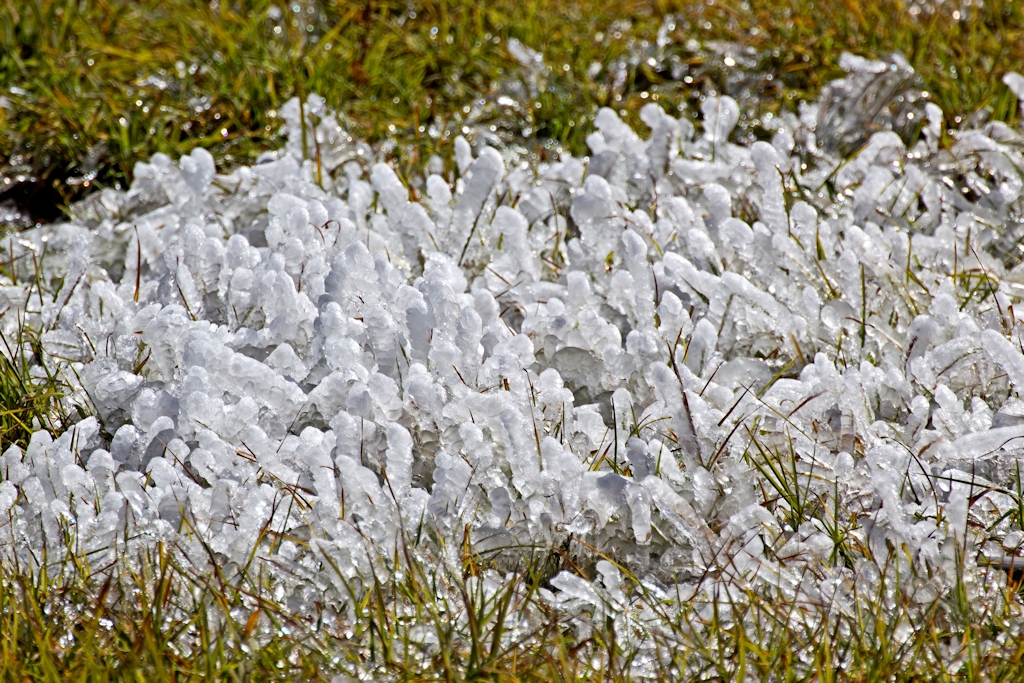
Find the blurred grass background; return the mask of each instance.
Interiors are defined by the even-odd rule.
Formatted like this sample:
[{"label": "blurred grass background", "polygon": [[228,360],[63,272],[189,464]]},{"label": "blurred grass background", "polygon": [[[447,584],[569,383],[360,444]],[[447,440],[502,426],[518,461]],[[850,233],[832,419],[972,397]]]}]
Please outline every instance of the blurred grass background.
[{"label": "blurred grass background", "polygon": [[[198,145],[211,149],[222,164],[250,163],[260,152],[278,147],[276,109],[291,96],[317,92],[339,113],[352,134],[376,143],[391,137],[397,161],[411,169],[432,153],[445,153],[455,135],[443,136],[474,104],[523,71],[507,47],[512,37],[545,55],[543,87],[529,106],[531,137],[583,153],[588,119],[599,106],[611,105],[631,116],[660,88],[662,104],[672,108],[741,76],[728,68],[706,69],[707,46],[727,43],[748,55],[748,70],[772,75],[754,88],[768,108],[794,107],[841,73],[837,61],[844,50],[873,58],[901,52],[921,76],[922,83],[953,124],[975,114],[1010,121],[1018,104],[999,79],[1024,63],[1024,4],[1014,0],[742,0],[564,0],[493,0],[484,4],[462,0],[275,0],[0,0],[0,202],[13,203],[39,221],[58,218],[62,207],[99,186],[127,186],[134,163],[160,151],[175,157]],[[643,57],[655,50],[661,43],[672,42],[675,70]]]}]

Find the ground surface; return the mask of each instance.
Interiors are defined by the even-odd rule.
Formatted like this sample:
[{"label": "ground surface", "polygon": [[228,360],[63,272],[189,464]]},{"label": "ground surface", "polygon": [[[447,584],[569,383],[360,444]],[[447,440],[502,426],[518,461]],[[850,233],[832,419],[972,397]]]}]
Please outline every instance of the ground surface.
[{"label": "ground surface", "polygon": [[[998,79],[1024,61],[1024,7],[1009,0],[983,2],[840,0],[817,3],[806,0],[603,2],[424,2],[248,2],[10,0],[0,5],[0,158],[0,202],[12,223],[25,224],[58,217],[60,208],[98,187],[127,186],[135,162],[159,151],[177,157],[200,145],[228,165],[253,161],[260,152],[277,147],[278,109],[290,96],[321,93],[354,135],[372,142],[394,140],[393,154],[407,175],[435,151],[450,160],[452,140],[467,117],[509,125],[500,113],[474,110],[474,103],[524,71],[507,46],[511,37],[544,54],[548,68],[526,115],[514,128],[541,144],[552,139],[578,154],[585,150],[583,132],[600,105],[625,110],[632,124],[647,94],[659,93],[668,107],[686,103],[695,117],[700,93],[736,90],[764,99],[765,110],[791,109],[841,73],[837,63],[843,50],[874,58],[902,52],[953,126],[970,115],[1013,121],[1017,107]],[[671,30],[658,34],[666,15],[676,16]]]},{"label": "ground surface", "polygon": [[[8,2],[0,6],[4,236],[0,271],[5,349],[0,368],[0,548],[0,676],[6,679],[393,678],[462,680],[795,679],[911,680],[964,678],[1015,680],[1024,657],[1020,601],[998,562],[1021,545],[1024,357],[1019,317],[1022,149],[1017,98],[1001,79],[1022,64],[1024,12],[1017,3],[695,3],[498,3],[253,4]],[[840,54],[887,57],[897,49],[907,58],[866,64]],[[410,310],[433,320],[427,333]]]}]

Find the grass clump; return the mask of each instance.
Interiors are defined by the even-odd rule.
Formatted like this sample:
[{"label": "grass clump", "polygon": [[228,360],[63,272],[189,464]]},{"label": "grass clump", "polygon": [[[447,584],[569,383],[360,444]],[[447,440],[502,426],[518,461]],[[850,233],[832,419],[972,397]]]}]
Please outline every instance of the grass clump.
[{"label": "grass clump", "polygon": [[[406,169],[418,168],[432,153],[450,156],[450,144],[467,120],[511,132],[532,143],[552,142],[583,154],[586,124],[598,106],[613,106],[634,121],[637,110],[653,98],[674,109],[697,104],[707,90],[743,90],[769,112],[815,96],[825,83],[841,74],[838,58],[845,50],[873,58],[901,51],[952,124],[977,113],[1006,121],[1016,117],[1016,101],[999,79],[1024,59],[1024,8],[1009,0],[964,5],[907,3],[900,0],[845,1],[824,11],[809,0],[693,1],[600,3],[592,0],[471,3],[460,0],[346,2],[305,0],[285,6],[266,0],[199,2],[194,0],[83,2],[68,0],[29,0],[0,5],[0,150],[0,168],[7,182],[0,199],[15,202],[28,222],[57,218],[59,209],[97,186],[126,185],[135,162],[161,151],[176,157],[199,145],[212,150],[224,165],[249,163],[261,152],[277,146],[278,107],[291,96],[320,93],[357,137],[382,142]],[[532,78],[509,46],[512,38],[543,54],[538,78]],[[517,81],[515,111],[491,105]]]},{"label": "grass clump", "polygon": [[[436,555],[406,546],[392,558],[379,558],[383,570],[365,587],[342,580],[349,590],[327,590],[314,607],[292,614],[282,610],[257,565],[272,558],[273,539],[261,539],[260,559],[232,576],[227,567],[194,566],[173,542],[119,557],[120,570],[91,569],[87,557],[72,554],[34,569],[6,557],[0,584],[0,673],[4,680],[363,680],[514,681],[743,680],[748,678],[822,681],[1017,680],[1024,654],[1015,589],[995,574],[983,600],[967,600],[969,589],[935,596],[925,577],[899,574],[899,557],[875,558],[862,548],[861,559],[880,560],[881,573],[857,575],[851,604],[788,598],[734,574],[724,565],[694,582],[658,587],[633,575],[627,567],[572,540],[562,548],[504,549],[501,559],[466,545],[455,568]],[[592,590],[592,602],[556,600],[549,589],[562,570],[582,579]],[[708,597],[699,590],[704,583],[722,586]],[[647,629],[655,617],[662,626]]]},{"label": "grass clump", "polygon": [[3,408],[0,418],[0,444],[27,444],[33,430],[33,425],[42,427],[42,420],[49,418],[49,408],[56,404],[63,395],[57,382],[50,382],[40,385],[31,375],[32,364],[23,352],[13,359],[9,358],[5,355],[0,356],[0,404]]},{"label": "grass clump", "polygon": [[12,445],[27,446],[33,432],[43,428],[56,434],[72,421],[61,401],[68,393],[68,385],[60,375],[40,361],[44,354],[40,337],[36,331],[19,320],[14,334],[11,339],[0,330],[0,336],[3,346],[0,350],[0,452]]},{"label": "grass clump", "polygon": [[[74,390],[66,372],[68,365],[44,350],[44,333],[55,325],[45,326],[39,314],[49,299],[51,304],[57,301],[64,286],[63,278],[49,284],[42,274],[46,253],[44,249],[40,255],[28,249],[15,256],[14,239],[9,239],[7,244],[9,260],[0,265],[0,275],[7,281],[0,295],[0,454],[11,446],[26,447],[34,432],[41,430],[57,435],[90,412],[81,402],[69,400]],[[64,293],[70,296],[73,286]]]},{"label": "grass clump", "polygon": [[323,669],[323,655],[316,649],[316,641],[299,640],[282,634],[261,643],[250,636],[259,617],[282,627],[278,615],[267,616],[264,609],[244,607],[238,590],[203,584],[200,578],[184,571],[168,548],[162,545],[138,557],[134,572],[89,574],[87,563],[79,566],[79,571],[49,573],[49,568],[19,571],[8,565],[0,581],[0,676],[5,680],[254,680],[315,679],[317,671]]}]

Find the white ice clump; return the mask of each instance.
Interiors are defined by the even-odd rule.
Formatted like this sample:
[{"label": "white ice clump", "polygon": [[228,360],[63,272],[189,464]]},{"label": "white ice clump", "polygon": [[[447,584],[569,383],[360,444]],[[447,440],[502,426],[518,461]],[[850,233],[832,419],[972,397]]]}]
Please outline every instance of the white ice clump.
[{"label": "white ice clump", "polygon": [[[850,57],[849,74],[809,116],[779,116],[773,143],[732,144],[740,106],[727,96],[705,99],[703,136],[652,105],[642,115],[653,133],[645,140],[608,108],[598,112],[586,161],[566,155],[528,170],[493,149],[456,140],[457,179],[431,175],[412,193],[386,163],[366,164],[318,97],[284,106],[288,145],[263,163],[216,175],[212,157],[201,149],[175,163],[162,154],[138,166],[128,192],[104,191],[75,207],[73,221],[20,234],[2,258],[27,268],[45,248],[48,283],[64,277],[59,295],[36,296],[25,273],[1,283],[5,334],[21,320],[40,326],[47,364],[70,377],[89,416],[55,439],[43,431],[0,455],[0,550],[7,559],[59,558],[69,542],[100,566],[134,546],[172,541],[204,563],[208,547],[235,569],[252,562],[292,594],[346,608],[351,586],[366,586],[402,543],[418,543],[453,562],[467,538],[507,563],[519,546],[564,547],[582,558],[595,548],[647,584],[699,602],[744,583],[827,609],[850,609],[863,571],[912,571],[949,586],[958,556],[972,558],[1007,534],[1024,444],[1024,333],[1020,320],[1024,273],[1013,245],[1020,235],[1024,136],[1000,124],[956,132],[950,149],[939,149],[934,129],[910,152],[895,132],[877,132],[847,159],[821,143],[852,141],[860,105],[842,95],[889,66]],[[566,571],[550,581],[549,603],[574,619],[624,618],[639,606],[615,565],[602,559],[592,582]],[[309,539],[303,548],[271,542],[268,533]],[[301,146],[318,144],[319,163]],[[1021,96],[1021,76],[1006,81]]]}]

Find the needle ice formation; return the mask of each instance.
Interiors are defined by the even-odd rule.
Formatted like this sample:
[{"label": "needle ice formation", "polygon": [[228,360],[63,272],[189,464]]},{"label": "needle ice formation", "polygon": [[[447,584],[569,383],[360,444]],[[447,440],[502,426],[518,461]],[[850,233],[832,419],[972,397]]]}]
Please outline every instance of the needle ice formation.
[{"label": "needle ice formation", "polygon": [[[69,543],[98,567],[162,540],[204,565],[209,547],[228,572],[255,561],[299,612],[318,601],[341,614],[402,544],[455,568],[467,539],[507,563],[520,546],[565,547],[584,559],[602,553],[591,582],[567,570],[550,579],[544,598],[581,628],[607,614],[637,632],[659,626],[623,570],[662,596],[664,614],[743,585],[829,610],[853,609],[855,592],[887,572],[930,577],[941,593],[962,570],[973,599],[992,599],[999,592],[974,559],[982,552],[1001,556],[1024,447],[1024,351],[1019,313],[1024,283],[1019,251],[1024,136],[1000,122],[952,133],[950,148],[939,146],[941,111],[918,102],[928,125],[911,147],[894,131],[878,131],[859,144],[865,87],[908,66],[853,59],[822,102],[774,119],[774,138],[748,146],[729,142],[741,110],[730,97],[706,97],[702,133],[651,104],[642,113],[647,139],[606,108],[596,117],[590,157],[521,164],[509,154],[457,140],[458,179],[430,175],[411,192],[390,166],[353,161],[353,144],[318,97],[284,107],[289,143],[262,163],[218,174],[208,152],[139,162],[129,191],[105,190],[73,208],[74,220],[18,234],[3,259],[43,253],[46,282],[64,278],[59,294],[44,296],[23,278],[1,283],[5,334],[22,320],[41,328],[45,363],[69,376],[89,416],[56,438],[38,430],[25,450],[11,445],[0,458],[0,552],[23,563],[61,557]],[[303,158],[301,120],[319,146],[320,162]],[[1024,79],[1012,74],[1006,83],[1024,98]]]}]

